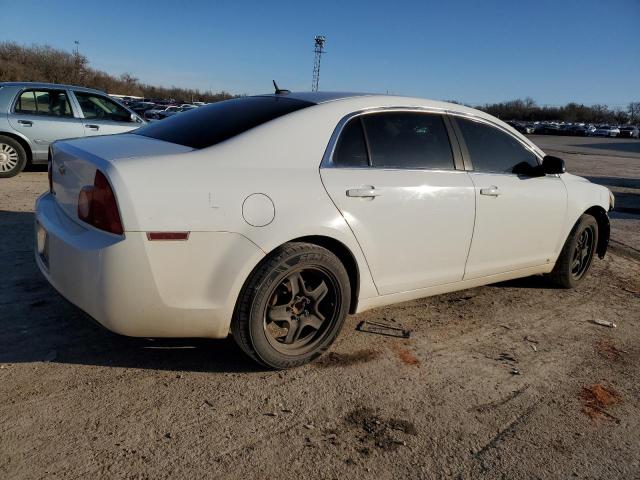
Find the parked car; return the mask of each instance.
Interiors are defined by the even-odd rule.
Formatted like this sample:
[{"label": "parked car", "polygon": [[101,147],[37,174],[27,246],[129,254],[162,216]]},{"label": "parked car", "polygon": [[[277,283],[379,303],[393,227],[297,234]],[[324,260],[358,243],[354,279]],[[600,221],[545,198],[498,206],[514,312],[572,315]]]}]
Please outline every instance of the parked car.
[{"label": "parked car", "polygon": [[524,122],[511,121],[505,122],[522,134],[533,134],[535,130],[532,126]]},{"label": "parked car", "polygon": [[148,119],[155,119],[157,120],[165,118],[167,113],[172,112],[177,112],[179,109],[179,107],[174,105],[156,105],[154,108],[150,109],[145,112],[145,117]]},{"label": "parked car", "polygon": [[598,126],[595,130],[590,133],[591,136],[608,137],[617,137],[620,131],[617,127],[604,125],[606,126]]},{"label": "parked car", "polygon": [[543,128],[542,133],[546,135],[560,135],[564,132],[562,132],[562,128],[560,124],[552,123],[547,123],[549,124],[544,124]]},{"label": "parked car", "polygon": [[539,134],[544,134],[545,130],[545,124],[539,122],[535,122],[532,124],[533,132],[531,133],[541,135]]},{"label": "parked car", "polygon": [[609,237],[608,211],[614,204],[610,190],[565,172],[564,162],[541,151],[536,145],[503,122],[483,112],[456,104],[393,96],[315,93],[250,96],[212,104],[146,126],[129,134],[58,142],[52,146],[50,191],[37,199],[35,257],[41,272],[62,295],[114,333],[145,337],[226,337],[230,330],[241,348],[256,361],[271,368],[294,368],[318,357],[332,345],[348,313],[525,276],[543,274],[562,287],[575,287],[585,278],[595,254],[604,257]]},{"label": "parked car", "polygon": [[618,136],[620,137],[627,138],[640,138],[640,130],[638,127],[634,126],[623,126],[619,128],[619,132]]},{"label": "parked car", "polygon": [[569,133],[570,135],[579,136],[586,136],[590,133],[587,126],[578,124],[579,125],[572,125],[570,129],[569,128]]},{"label": "parked car", "polygon": [[159,113],[157,117],[158,119],[162,119],[167,118],[176,114],[181,113],[192,110],[197,108],[199,108],[193,105],[183,105],[176,109],[167,109]]},{"label": "parked car", "polygon": [[129,108],[139,115],[144,117],[145,112],[152,109],[157,105],[155,103],[142,101],[140,102],[135,102],[130,105],[129,104]]},{"label": "parked car", "polygon": [[138,115],[104,93],[96,90],[76,86],[44,83],[14,82],[0,83],[0,179],[15,176],[29,163],[46,163],[49,145],[56,140],[77,137],[121,133],[137,128],[145,123]]}]

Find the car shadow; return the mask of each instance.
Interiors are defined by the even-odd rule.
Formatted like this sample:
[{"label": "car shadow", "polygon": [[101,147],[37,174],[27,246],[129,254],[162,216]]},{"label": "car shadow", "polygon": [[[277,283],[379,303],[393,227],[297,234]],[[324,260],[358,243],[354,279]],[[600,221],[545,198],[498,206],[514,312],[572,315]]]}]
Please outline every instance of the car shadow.
[{"label": "car shadow", "polygon": [[124,337],[110,332],[94,323],[76,307],[69,303],[51,287],[38,270],[33,257],[33,212],[0,211],[0,346],[0,363],[50,362],[175,371],[222,372],[252,372],[264,370],[248,358],[236,345],[231,337],[219,340],[205,339],[149,339]]},{"label": "car shadow", "polygon": [[572,147],[587,148],[591,148],[601,150],[607,150],[625,153],[640,153],[640,142],[636,139],[631,140],[629,139],[619,139],[622,140],[627,140],[617,142],[615,141],[599,143],[588,143],[568,145]]},{"label": "car shadow", "polygon": [[537,275],[528,277],[515,279],[488,285],[488,287],[507,288],[517,288],[540,289],[555,290],[563,288],[555,285],[546,277],[542,275]]},{"label": "car shadow", "polygon": [[640,178],[611,177],[593,176],[585,176],[583,177],[594,183],[602,185],[609,187],[615,187],[635,189],[640,189]]},{"label": "car shadow", "polygon": [[613,177],[589,176],[584,177],[594,183],[608,187],[612,189],[615,196],[615,207],[614,212],[631,214],[636,215],[640,215],[640,179],[635,178]]},{"label": "car shadow", "polygon": [[48,167],[47,163],[41,164],[32,164],[30,163],[25,166],[24,171],[29,172],[47,172]]}]

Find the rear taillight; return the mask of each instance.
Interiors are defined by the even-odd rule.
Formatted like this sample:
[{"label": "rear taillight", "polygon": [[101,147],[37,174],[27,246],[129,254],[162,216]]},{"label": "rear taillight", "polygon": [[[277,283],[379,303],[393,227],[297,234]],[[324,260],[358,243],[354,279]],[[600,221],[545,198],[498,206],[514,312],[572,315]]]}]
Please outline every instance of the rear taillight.
[{"label": "rear taillight", "polygon": [[99,229],[116,234],[122,234],[123,230],[120,216],[115,196],[113,191],[107,179],[101,171],[96,170],[93,186],[86,186],[81,189],[78,199],[78,217],[83,221]]}]

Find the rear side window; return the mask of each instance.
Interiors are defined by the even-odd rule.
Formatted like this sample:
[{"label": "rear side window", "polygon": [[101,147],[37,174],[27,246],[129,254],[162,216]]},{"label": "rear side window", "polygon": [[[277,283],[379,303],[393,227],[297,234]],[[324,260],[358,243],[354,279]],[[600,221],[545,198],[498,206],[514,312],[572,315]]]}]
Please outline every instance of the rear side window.
[{"label": "rear side window", "polygon": [[15,107],[16,113],[62,117],[73,117],[73,113],[65,91],[59,90],[28,90],[22,92],[18,98]]},{"label": "rear side window", "polygon": [[371,165],[375,168],[426,169],[454,169],[453,155],[446,127],[441,116],[436,114],[428,114],[417,112],[389,112],[365,115],[362,117],[371,156]]},{"label": "rear side window", "polygon": [[368,157],[364,134],[362,127],[361,119],[358,117],[349,121],[342,131],[332,158],[334,165],[347,168],[352,167],[364,167],[368,166]]},{"label": "rear side window", "polygon": [[457,122],[463,135],[475,171],[491,173],[526,173],[533,167],[537,167],[538,163],[535,155],[510,135],[488,125],[466,119],[456,118]]},{"label": "rear side window", "polygon": [[313,105],[314,103],[284,97],[268,96],[261,97],[257,96],[223,101],[198,108],[143,127],[133,133],[197,149],[212,146],[279,117]]}]

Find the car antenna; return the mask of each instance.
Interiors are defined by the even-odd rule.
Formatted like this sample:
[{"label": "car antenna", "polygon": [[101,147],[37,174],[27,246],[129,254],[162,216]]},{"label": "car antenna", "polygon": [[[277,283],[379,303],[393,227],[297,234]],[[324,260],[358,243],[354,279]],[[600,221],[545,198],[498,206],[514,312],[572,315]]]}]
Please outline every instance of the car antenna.
[{"label": "car antenna", "polygon": [[273,80],[272,79],[275,90],[275,93],[276,95],[285,94],[291,93],[291,91],[286,89],[280,89],[277,84],[275,80]]}]

